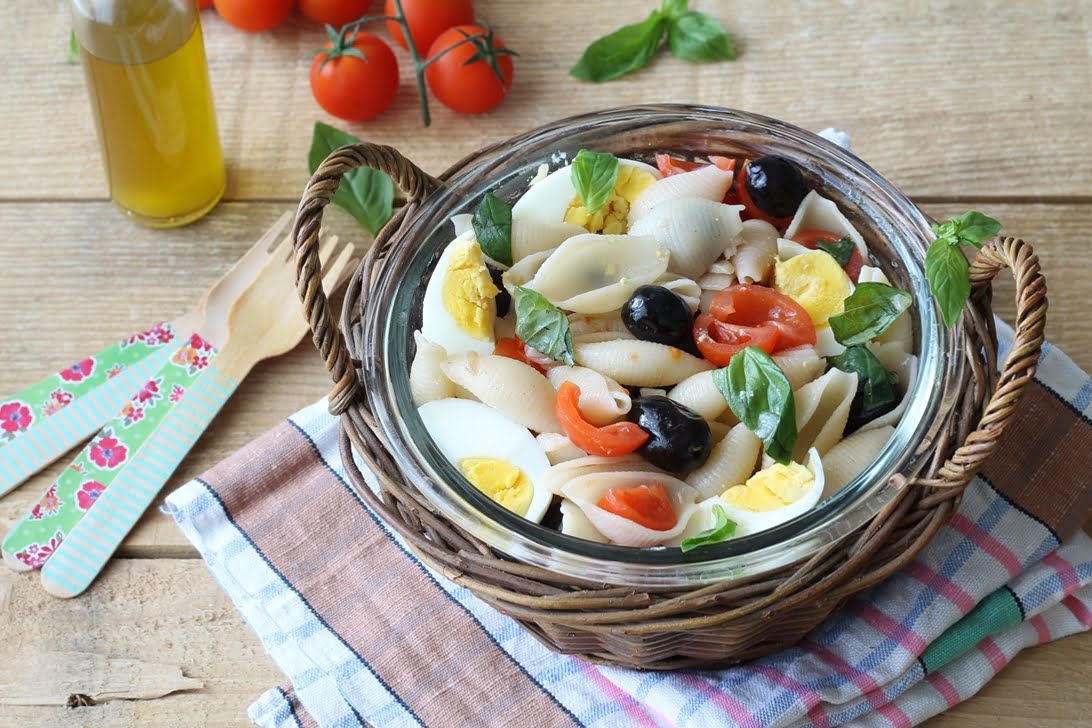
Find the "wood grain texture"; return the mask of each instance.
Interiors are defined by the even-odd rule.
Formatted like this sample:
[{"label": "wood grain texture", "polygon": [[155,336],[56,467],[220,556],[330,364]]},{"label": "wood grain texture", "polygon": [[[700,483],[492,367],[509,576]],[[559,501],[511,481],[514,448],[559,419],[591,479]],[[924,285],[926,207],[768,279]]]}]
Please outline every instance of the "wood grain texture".
[{"label": "wood grain texture", "polygon": [[[938,218],[974,207],[1005,222],[1005,230],[1037,246],[1052,300],[1047,337],[1092,371],[1087,231],[1092,228],[1092,147],[1087,138],[1092,109],[1092,5],[1082,0],[843,2],[692,1],[725,21],[742,54],[735,64],[690,65],[662,56],[640,73],[603,86],[578,84],[566,72],[588,42],[609,29],[645,16],[653,2],[634,0],[598,4],[574,0],[532,5],[516,0],[477,0],[477,10],[520,55],[512,94],[495,112],[460,118],[436,104],[432,128],[420,128],[406,55],[398,49],[404,84],[391,110],[367,124],[337,124],[368,140],[396,146],[433,174],[474,149],[560,117],[631,103],[692,102],[748,109],[816,129],[835,124],[853,133],[857,152]],[[229,178],[228,199],[207,219],[183,230],[153,231],[130,226],[109,206],[80,67],[65,64],[69,23],[66,0],[23,1],[0,19],[11,62],[0,67],[0,170],[0,392],[10,392],[146,324],[181,313],[285,209],[293,208],[308,176],[305,161],[313,121],[331,119],[314,106],[306,80],[311,50],[323,42],[322,32],[296,18],[270,34],[237,33],[208,12],[203,21]],[[147,514],[98,583],[82,598],[60,602],[43,593],[34,574],[0,573],[0,694],[36,695],[33,674],[18,669],[24,655],[71,654],[57,670],[77,686],[81,664],[149,663],[203,683],[205,688],[148,700],[118,700],[83,708],[0,705],[0,726],[236,726],[246,724],[245,707],[281,678],[250,631],[168,518],[154,511]],[[1025,653],[973,699],[929,723],[929,728],[1092,725],[1092,635],[1084,634]],[[329,388],[327,374],[309,343],[254,370],[177,473],[172,486],[198,474]],[[0,501],[0,532],[6,531],[58,471],[59,463]],[[345,216],[332,212],[334,232],[362,240]],[[997,310],[1011,315],[1011,285],[998,284]]]},{"label": "wood grain texture", "polygon": [[[706,103],[750,110],[816,129],[839,124],[854,134],[860,154],[914,195],[1092,197],[1092,148],[1087,143],[1088,118],[1092,118],[1090,44],[1091,5],[1080,0],[1023,2],[924,0],[896,3],[807,1],[784,6],[756,0],[729,3],[697,0],[692,5],[720,16],[740,47],[735,63],[694,65],[672,60],[665,51],[646,70],[603,86],[578,84],[566,72],[589,42],[606,31],[646,16],[649,2],[590,3],[583,0],[566,0],[530,7],[520,0],[481,0],[476,8],[520,54],[512,93],[497,110],[478,117],[459,117],[436,103],[433,126],[421,129],[407,55],[398,48],[403,84],[391,110],[365,124],[343,125],[370,141],[395,145],[427,171],[437,173],[471,150],[566,115],[633,103],[666,102]],[[312,51],[325,41],[321,31],[296,18],[269,34],[244,34],[226,27],[216,15],[205,13],[206,43],[224,150],[229,166],[229,199],[294,198],[308,177],[304,162],[314,119],[331,120],[313,104],[306,80]],[[80,68],[65,64],[69,23],[64,0],[20,3],[18,18],[9,17],[9,56],[20,60],[0,68],[6,102],[0,109],[0,156],[24,173],[0,177],[0,199],[104,198],[98,151]],[[565,32],[542,32],[562,24]]]}]

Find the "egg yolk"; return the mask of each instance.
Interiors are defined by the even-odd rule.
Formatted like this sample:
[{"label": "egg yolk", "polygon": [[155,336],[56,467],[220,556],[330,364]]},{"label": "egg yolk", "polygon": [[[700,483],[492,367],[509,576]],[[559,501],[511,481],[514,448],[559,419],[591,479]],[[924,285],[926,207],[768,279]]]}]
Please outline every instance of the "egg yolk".
[{"label": "egg yolk", "polygon": [[845,298],[850,295],[852,287],[849,277],[835,259],[830,255],[821,252],[801,254],[776,263],[774,275],[774,289],[794,299],[807,311],[816,327],[827,326],[829,317],[842,313]]},{"label": "egg yolk", "polygon": [[442,301],[445,309],[457,326],[469,335],[485,341],[492,340],[495,309],[491,301],[500,291],[493,283],[477,241],[469,240],[460,244],[452,253],[447,270],[444,275],[442,291]]},{"label": "egg yolk", "polygon": [[590,213],[582,206],[578,197],[574,196],[564,216],[564,221],[581,226],[593,233],[616,234],[625,234],[628,229],[628,215],[631,204],[642,191],[657,179],[646,170],[630,165],[620,165],[616,184],[608,201],[596,213]]},{"label": "egg yolk", "polygon": [[777,510],[795,502],[808,493],[814,483],[816,477],[805,467],[793,461],[786,465],[777,463],[756,473],[743,484],[728,489],[720,496],[724,501],[741,510],[760,512]]},{"label": "egg yolk", "polygon": [[457,465],[460,471],[474,486],[503,507],[521,516],[525,516],[529,509],[533,496],[533,486],[530,480],[521,469],[506,461],[494,458],[480,457],[462,459]]}]

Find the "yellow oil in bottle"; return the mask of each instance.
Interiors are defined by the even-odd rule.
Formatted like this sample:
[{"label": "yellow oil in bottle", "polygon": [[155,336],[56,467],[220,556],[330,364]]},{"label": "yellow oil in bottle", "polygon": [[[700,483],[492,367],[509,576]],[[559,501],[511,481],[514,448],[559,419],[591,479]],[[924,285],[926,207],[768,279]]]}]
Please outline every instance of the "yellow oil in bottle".
[{"label": "yellow oil in bottle", "polygon": [[[192,0],[75,0],[77,34],[112,199],[131,219],[150,226],[165,227],[186,224],[204,215],[215,206],[224,192],[226,177],[209,84],[201,28]],[[91,12],[81,14],[79,5],[87,3]]]}]

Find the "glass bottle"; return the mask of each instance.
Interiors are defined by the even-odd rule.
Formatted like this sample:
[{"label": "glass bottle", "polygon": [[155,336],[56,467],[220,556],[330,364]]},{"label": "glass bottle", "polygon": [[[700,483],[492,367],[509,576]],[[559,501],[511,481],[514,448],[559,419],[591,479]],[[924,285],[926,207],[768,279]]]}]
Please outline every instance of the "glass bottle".
[{"label": "glass bottle", "polygon": [[187,224],[211,211],[223,194],[226,182],[224,163],[215,119],[199,17],[195,0],[71,0],[74,26],[99,137],[110,194],[116,205],[132,220],[153,227],[170,227]]}]

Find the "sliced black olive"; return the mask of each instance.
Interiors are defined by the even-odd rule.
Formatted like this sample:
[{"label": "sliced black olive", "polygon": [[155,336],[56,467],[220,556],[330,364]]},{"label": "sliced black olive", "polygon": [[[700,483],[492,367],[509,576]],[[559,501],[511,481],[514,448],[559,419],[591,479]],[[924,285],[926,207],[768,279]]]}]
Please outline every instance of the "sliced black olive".
[{"label": "sliced black olive", "polygon": [[627,329],[638,339],[683,348],[691,338],[692,315],[689,306],[681,297],[663,286],[645,285],[638,288],[622,308],[622,320]]},{"label": "sliced black olive", "polygon": [[502,281],[503,271],[486,264],[493,284],[501,291],[495,298],[496,308],[496,314],[498,318],[502,318],[508,314],[511,304],[511,296],[504,286]]},{"label": "sliced black olive", "polygon": [[692,410],[664,396],[653,395],[633,400],[627,419],[637,424],[650,435],[649,440],[637,451],[650,463],[669,472],[681,474],[686,473],[702,465],[707,460],[713,444],[710,429],[704,418]]},{"label": "sliced black olive", "polygon": [[752,202],[761,210],[772,217],[783,218],[793,215],[808,192],[807,186],[802,174],[794,164],[779,156],[769,155],[754,159],[747,164],[745,180],[747,192]]}]

